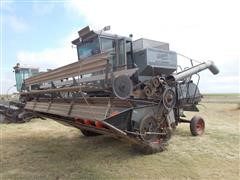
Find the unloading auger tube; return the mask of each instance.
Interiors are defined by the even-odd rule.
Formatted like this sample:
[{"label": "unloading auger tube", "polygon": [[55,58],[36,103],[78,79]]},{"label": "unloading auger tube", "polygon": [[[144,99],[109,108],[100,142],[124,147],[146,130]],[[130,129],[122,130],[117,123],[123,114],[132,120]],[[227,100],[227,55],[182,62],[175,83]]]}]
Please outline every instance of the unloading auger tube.
[{"label": "unloading auger tube", "polygon": [[193,76],[191,75],[196,74],[206,69],[208,69],[215,75],[219,73],[219,69],[217,67],[214,63],[213,61],[208,61],[197,65],[185,70],[173,75],[169,76],[169,79],[173,78],[175,81],[179,81],[183,80],[188,77]]}]

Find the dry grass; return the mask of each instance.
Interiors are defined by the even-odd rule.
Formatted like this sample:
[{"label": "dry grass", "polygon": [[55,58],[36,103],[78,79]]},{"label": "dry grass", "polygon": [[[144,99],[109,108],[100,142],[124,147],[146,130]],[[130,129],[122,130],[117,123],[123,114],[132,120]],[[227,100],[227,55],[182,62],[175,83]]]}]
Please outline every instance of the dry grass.
[{"label": "dry grass", "polygon": [[[206,124],[206,133],[201,137],[191,137],[188,124],[181,124],[177,129],[176,133],[170,141],[167,151],[151,155],[142,155],[134,152],[130,146],[119,141],[105,136],[101,136],[94,138],[86,138],[82,136],[78,129],[67,127],[50,120],[41,120],[37,119],[25,124],[1,124],[1,142],[0,146],[1,158],[1,166],[0,171],[2,179],[239,179],[239,120],[239,111],[236,104],[206,104],[202,105],[200,114],[205,118]],[[192,117],[193,113],[187,113],[188,117]]]}]

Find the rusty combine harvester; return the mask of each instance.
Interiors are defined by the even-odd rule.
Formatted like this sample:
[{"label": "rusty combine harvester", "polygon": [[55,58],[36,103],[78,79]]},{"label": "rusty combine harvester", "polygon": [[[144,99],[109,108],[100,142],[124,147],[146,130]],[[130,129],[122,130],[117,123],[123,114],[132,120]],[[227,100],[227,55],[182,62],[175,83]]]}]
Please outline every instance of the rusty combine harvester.
[{"label": "rusty combine harvester", "polygon": [[85,136],[94,136],[102,134],[106,134],[126,141],[131,143],[141,151],[145,153],[151,153],[163,150],[173,131],[180,122],[190,123],[190,129],[193,136],[200,135],[204,132],[205,124],[203,118],[194,116],[191,121],[184,119],[184,111],[198,111],[197,105],[200,101],[202,97],[199,91],[198,86],[199,78],[196,84],[192,82],[192,76],[208,68],[214,75],[219,72],[216,66],[211,61],[203,62],[181,71],[177,73],[177,53],[169,50],[169,44],[161,42],[145,39],[141,39],[134,41],[129,37],[124,37],[107,33],[103,31],[91,31],[88,26],[78,32],[80,36],[71,43],[76,46],[78,57],[78,61],[56,69],[43,73],[38,74],[24,80],[21,86],[20,95],[20,102],[25,105],[18,114],[18,118],[22,120],[27,117],[32,113],[31,117],[41,116],[42,117],[48,117],[66,125],[70,125],[80,129]]}]

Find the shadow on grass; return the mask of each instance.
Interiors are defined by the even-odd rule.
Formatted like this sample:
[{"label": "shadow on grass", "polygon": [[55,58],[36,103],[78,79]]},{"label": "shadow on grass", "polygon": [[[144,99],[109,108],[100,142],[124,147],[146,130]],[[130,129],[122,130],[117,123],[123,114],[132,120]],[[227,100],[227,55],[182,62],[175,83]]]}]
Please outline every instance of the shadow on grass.
[{"label": "shadow on grass", "polygon": [[[67,177],[63,174],[67,173],[73,177],[84,178],[93,177],[98,178],[100,173],[102,177],[105,177],[104,173],[111,174],[110,170],[113,163],[116,166],[121,165],[130,160],[138,157],[142,154],[133,151],[130,145],[113,138],[104,136],[90,137],[83,137],[82,135],[78,135],[71,137],[63,136],[57,137],[53,137],[50,135],[44,135],[40,134],[39,136],[35,135],[22,138],[21,137],[9,138],[4,142],[4,148],[1,150],[3,154],[3,172],[5,172],[4,177],[8,178],[21,177],[30,177],[29,173],[31,173],[34,178],[47,169],[51,170],[45,174],[50,177],[59,176]],[[101,169],[105,168],[107,171]]]},{"label": "shadow on grass", "polygon": [[[66,156],[70,156],[73,158],[79,158],[79,154],[82,159],[90,159],[88,158],[100,155],[103,157],[111,156],[111,159],[116,157],[118,161],[125,160],[129,158],[134,158],[132,157],[142,155],[137,152],[132,150],[131,145],[127,143],[114,138],[102,135],[94,137],[85,137],[79,133],[79,135],[71,137],[60,135],[62,136],[53,137],[50,135],[37,135],[25,137],[22,139],[21,137],[7,138],[5,141],[5,145],[7,145],[11,148],[15,148],[28,153],[40,154],[55,154],[49,158],[60,157]],[[15,143],[18,143],[21,142],[21,145],[19,146]],[[124,154],[124,156],[121,155]]]},{"label": "shadow on grass", "polygon": [[[118,161],[124,161],[128,159],[133,158],[140,156],[143,156],[143,154],[137,151],[131,145],[124,141],[107,136],[103,135],[92,137],[84,137],[79,131],[79,134],[73,134],[73,136],[68,136],[70,132],[66,132],[55,135],[52,135],[51,130],[45,134],[39,133],[41,134],[29,134],[23,138],[22,136],[12,137],[11,138],[7,137],[4,141],[9,145],[9,148],[14,148],[19,149],[19,152],[24,151],[28,153],[41,156],[42,155],[51,155],[52,161],[56,157],[61,157],[65,156],[70,157],[74,159],[82,158],[84,160],[90,157],[98,157],[99,156],[109,158],[107,157],[111,157],[110,160],[115,159]],[[174,131],[173,136],[187,137],[192,136],[188,128],[178,128]],[[21,142],[20,146],[17,145]]]}]

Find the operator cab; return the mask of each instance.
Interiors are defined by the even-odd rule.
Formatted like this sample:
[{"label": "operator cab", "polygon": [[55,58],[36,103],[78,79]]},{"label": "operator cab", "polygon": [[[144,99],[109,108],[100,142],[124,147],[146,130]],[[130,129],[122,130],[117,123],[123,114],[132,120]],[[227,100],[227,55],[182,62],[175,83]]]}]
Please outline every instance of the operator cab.
[{"label": "operator cab", "polygon": [[24,80],[32,76],[39,74],[39,69],[37,68],[27,67],[23,67],[19,65],[21,64],[17,63],[16,66],[13,67],[14,71],[12,72],[15,72],[16,88],[18,92],[22,91],[23,85]]},{"label": "operator cab", "polygon": [[90,31],[89,25],[78,32],[79,36],[80,37],[76,39],[71,43],[77,46],[78,60],[80,61],[87,60],[87,58],[95,55],[108,52],[110,53],[114,71],[119,70],[132,68],[134,66],[132,48],[132,42],[131,38],[110,34],[103,31],[105,30],[97,31]]},{"label": "operator cab", "polygon": [[97,31],[90,30],[89,25],[78,32],[79,38],[75,39],[72,44],[76,45],[77,49],[78,57],[79,61],[87,60],[90,57],[99,54],[109,52],[111,55],[110,61],[111,60],[113,71],[117,71],[127,69],[138,68],[138,72],[141,77],[149,79],[153,76],[158,75],[163,75],[167,76],[176,71],[177,67],[177,56],[176,52],[169,50],[169,44],[164,42],[157,41],[143,38],[133,41],[132,41],[131,37],[126,37],[107,33],[103,30]]}]

